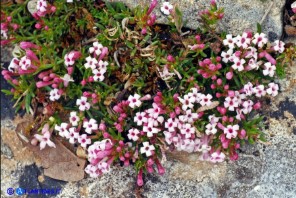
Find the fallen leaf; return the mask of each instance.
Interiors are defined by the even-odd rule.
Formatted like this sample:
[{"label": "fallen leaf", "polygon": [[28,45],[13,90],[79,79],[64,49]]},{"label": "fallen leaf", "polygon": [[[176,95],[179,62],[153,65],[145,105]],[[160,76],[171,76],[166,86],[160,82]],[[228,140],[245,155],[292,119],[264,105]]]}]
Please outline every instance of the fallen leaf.
[{"label": "fallen leaf", "polygon": [[74,154],[59,141],[58,139],[54,138],[53,141],[57,148],[46,147],[42,150],[40,150],[39,146],[34,146],[30,144],[25,144],[29,149],[34,152],[35,155],[39,157],[41,161],[41,165],[44,169],[44,175],[56,179],[66,181],[78,181],[83,179],[85,174],[84,172],[84,168],[86,164],[86,160],[81,159]]},{"label": "fallen leaf", "polygon": [[81,158],[83,159],[87,159],[87,156],[86,151],[83,147],[79,146],[78,147],[76,151],[76,155]]}]

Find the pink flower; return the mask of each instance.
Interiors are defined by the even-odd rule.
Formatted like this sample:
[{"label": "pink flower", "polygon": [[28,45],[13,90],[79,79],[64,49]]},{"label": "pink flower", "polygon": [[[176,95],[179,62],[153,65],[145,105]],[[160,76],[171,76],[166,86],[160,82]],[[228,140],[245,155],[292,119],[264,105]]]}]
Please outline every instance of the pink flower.
[{"label": "pink flower", "polygon": [[28,70],[31,66],[31,60],[26,56],[25,56],[21,58],[19,64],[22,70]]},{"label": "pink flower", "polygon": [[217,133],[216,124],[217,123],[212,124],[210,123],[206,125],[206,129],[205,132],[207,135],[216,134]]},{"label": "pink flower", "polygon": [[225,134],[227,139],[236,138],[237,134],[238,134],[239,126],[240,125],[232,125],[234,126],[229,125],[228,126],[224,128],[224,134]]},{"label": "pink flower", "polygon": [[64,58],[64,62],[67,67],[70,66],[74,65],[75,61],[81,56],[81,53],[77,51],[71,51],[70,53],[66,54]]},{"label": "pink flower", "polygon": [[55,126],[55,130],[59,132],[59,134],[61,137],[65,137],[65,134],[69,133],[67,128],[68,126],[68,124],[66,123],[61,123],[61,125],[60,126],[56,125]]},{"label": "pink flower", "polygon": [[229,109],[229,111],[234,111],[234,108],[237,108],[239,105],[239,103],[236,97],[227,97],[225,98],[224,107]]},{"label": "pink flower", "polygon": [[208,94],[206,95],[202,94],[200,98],[201,98],[200,103],[202,106],[210,106],[212,103],[211,99],[213,98],[212,95]]},{"label": "pink flower", "polygon": [[244,114],[247,114],[251,112],[253,108],[253,103],[254,105],[253,101],[249,100],[248,101],[244,101],[242,105],[243,106],[243,110],[242,110]]},{"label": "pink flower", "polygon": [[144,112],[137,112],[135,117],[134,118],[134,122],[136,122],[138,126],[140,126],[144,124],[142,123],[146,123],[148,119],[147,120],[146,113]]},{"label": "pink flower", "polygon": [[260,85],[256,86],[254,89],[253,87],[253,92],[256,96],[257,97],[261,97],[266,95],[266,91],[264,90],[264,86],[263,85]]},{"label": "pink flower", "polygon": [[234,70],[243,71],[244,70],[244,66],[243,66],[246,61],[244,59],[234,58],[234,65],[233,63],[232,67]]},{"label": "pink flower", "polygon": [[79,106],[79,110],[82,111],[89,110],[90,108],[90,103],[87,102],[87,98],[83,96],[79,99],[77,99],[76,104],[77,105]]},{"label": "pink flower", "polygon": [[83,124],[83,128],[85,128],[85,132],[89,134],[91,134],[93,131],[98,130],[98,126],[97,121],[92,118],[88,121],[84,121]]},{"label": "pink flower", "polygon": [[252,40],[253,44],[254,44],[261,48],[265,45],[263,44],[266,44],[268,40],[266,34],[262,33],[258,34],[260,33],[256,33],[254,36],[254,39]]},{"label": "pink flower", "polygon": [[192,97],[191,97],[188,95],[184,95],[184,99],[183,99],[179,97],[178,98],[179,100],[182,104],[182,108],[184,111],[188,109],[189,107],[190,109],[193,108],[194,105],[192,104],[194,103],[196,99]]},{"label": "pink flower", "polygon": [[89,53],[92,53],[90,54],[95,53],[98,57],[101,53],[103,48],[103,45],[97,42],[94,42],[93,45],[94,46],[89,48]]},{"label": "pink flower", "polygon": [[269,62],[265,63],[264,66],[263,75],[265,76],[269,75],[267,76],[273,77],[275,73],[276,67],[275,65],[271,65],[271,63]]},{"label": "pink flower", "polygon": [[143,132],[147,133],[147,137],[153,137],[153,135],[158,133],[160,130],[160,129],[153,127],[153,123],[149,122],[151,123],[148,123],[148,126],[144,126],[143,128]]},{"label": "pink flower", "polygon": [[180,130],[181,134],[184,134],[185,136],[185,138],[189,138],[193,135],[195,134],[195,129],[191,124],[187,123],[188,124],[183,124],[182,128]]},{"label": "pink flower", "polygon": [[77,112],[72,112],[71,111],[69,120],[73,127],[74,126],[78,126],[78,121],[79,123],[80,119],[77,115]]},{"label": "pink flower", "polygon": [[65,133],[65,137],[70,140],[68,141],[72,144],[74,144],[78,138],[79,136],[79,132],[77,132],[75,127],[71,127],[68,131],[70,132],[66,134]]},{"label": "pink flower", "polygon": [[141,96],[137,94],[134,94],[134,96],[131,95],[128,97],[129,105],[131,108],[140,107],[142,103],[140,100]]},{"label": "pink flower", "polygon": [[78,137],[78,141],[84,149],[85,147],[86,149],[87,145],[91,144],[91,139],[85,134],[83,134]]},{"label": "pink flower", "polygon": [[49,125],[47,124],[45,124],[42,130],[42,134],[44,135],[35,134],[34,136],[40,143],[40,150],[44,149],[47,144],[50,147],[54,147],[54,148],[56,147],[54,143],[50,140],[51,134],[49,131]]},{"label": "pink flower", "polygon": [[132,128],[132,129],[129,130],[128,132],[129,132],[127,136],[128,136],[128,139],[135,141],[137,141],[139,138],[138,134],[140,134],[139,130],[137,129]]},{"label": "pink flower", "polygon": [[86,62],[84,65],[86,69],[91,68],[93,71],[95,69],[97,64],[98,64],[98,61],[94,58],[93,58],[90,56],[89,55],[86,59],[85,58]]},{"label": "pink flower", "polygon": [[278,93],[279,88],[278,84],[276,84],[272,82],[273,83],[269,83],[268,85],[269,87],[270,88],[266,89],[266,91],[268,94],[273,96],[274,97],[279,94]]},{"label": "pink flower", "polygon": [[236,44],[238,47],[242,47],[244,49],[248,48],[249,44],[250,44],[251,40],[252,39],[248,38],[248,35],[245,31],[242,36],[238,35],[236,38]]},{"label": "pink flower", "polygon": [[173,5],[168,2],[164,2],[162,5],[161,10],[162,13],[166,15],[170,15],[171,10],[172,12],[173,6]]},{"label": "pink flower", "polygon": [[50,99],[51,101],[55,101],[59,99],[61,96],[61,94],[60,94],[58,89],[54,89],[50,91]]},{"label": "pink flower", "polygon": [[233,35],[229,34],[227,36],[226,34],[226,39],[223,40],[223,44],[226,46],[227,46],[232,49],[234,48],[234,44],[236,43],[236,38],[232,38],[232,36]]},{"label": "pink flower", "polygon": [[154,145],[150,145],[149,142],[143,142],[143,147],[140,148],[141,155],[142,154],[144,154],[145,153],[147,157],[148,157],[152,156],[153,152],[155,149]]},{"label": "pink flower", "polygon": [[225,158],[225,154],[219,151],[215,151],[217,152],[214,152],[211,154],[210,161],[214,163],[219,162],[223,162]]}]

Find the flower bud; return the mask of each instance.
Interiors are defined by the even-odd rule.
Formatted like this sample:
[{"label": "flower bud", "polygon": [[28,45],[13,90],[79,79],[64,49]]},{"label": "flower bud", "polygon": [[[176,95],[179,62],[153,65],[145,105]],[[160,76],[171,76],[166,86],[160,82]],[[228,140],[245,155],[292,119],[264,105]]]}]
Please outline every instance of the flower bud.
[{"label": "flower bud", "polygon": [[167,61],[170,62],[175,62],[175,58],[171,55],[169,54],[167,57]]},{"label": "flower bud", "polygon": [[139,186],[143,186],[144,182],[143,181],[143,171],[144,170],[140,169],[137,177],[137,185]]},{"label": "flower bud", "polygon": [[253,104],[253,109],[257,110],[261,108],[261,104],[262,103],[258,102],[254,105]]},{"label": "flower bud", "polygon": [[229,81],[230,80],[233,78],[233,73],[234,72],[230,71],[226,73],[226,77]]}]

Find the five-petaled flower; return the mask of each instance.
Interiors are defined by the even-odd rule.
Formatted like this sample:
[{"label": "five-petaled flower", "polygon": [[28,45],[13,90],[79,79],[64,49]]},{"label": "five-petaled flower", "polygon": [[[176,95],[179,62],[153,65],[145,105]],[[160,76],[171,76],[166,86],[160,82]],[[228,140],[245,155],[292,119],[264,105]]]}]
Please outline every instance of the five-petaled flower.
[{"label": "five-petaled flower", "polygon": [[45,124],[42,130],[42,135],[38,134],[35,134],[34,136],[40,143],[40,150],[44,149],[47,144],[50,147],[54,147],[54,148],[56,147],[54,143],[50,140],[51,134],[49,130],[49,125],[47,124]]},{"label": "five-petaled flower", "polygon": [[239,125],[235,125],[231,126],[233,125],[228,125],[228,126],[224,128],[224,134],[225,134],[227,139],[236,138],[238,133],[239,127]]},{"label": "five-petaled flower", "polygon": [[162,5],[161,10],[162,13],[166,15],[170,15],[171,10],[172,12],[173,6],[173,5],[168,2],[164,2]]},{"label": "five-petaled flower", "polygon": [[98,125],[96,120],[92,118],[88,121],[84,121],[83,124],[83,128],[85,128],[85,132],[89,134],[91,134],[93,131],[98,130]]},{"label": "five-petaled flower", "polygon": [[135,141],[137,141],[139,138],[138,134],[140,134],[139,130],[134,128],[130,129],[128,132],[128,136],[127,134],[128,138],[129,139]]}]

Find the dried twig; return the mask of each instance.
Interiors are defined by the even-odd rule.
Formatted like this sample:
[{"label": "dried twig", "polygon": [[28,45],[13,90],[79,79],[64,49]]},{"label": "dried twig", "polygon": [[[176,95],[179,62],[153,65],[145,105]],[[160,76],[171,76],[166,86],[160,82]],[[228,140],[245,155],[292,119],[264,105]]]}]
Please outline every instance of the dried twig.
[{"label": "dried twig", "polygon": [[274,3],[274,1],[272,1],[270,5],[266,11],[259,24],[262,25],[263,22],[267,16],[271,9]]}]

